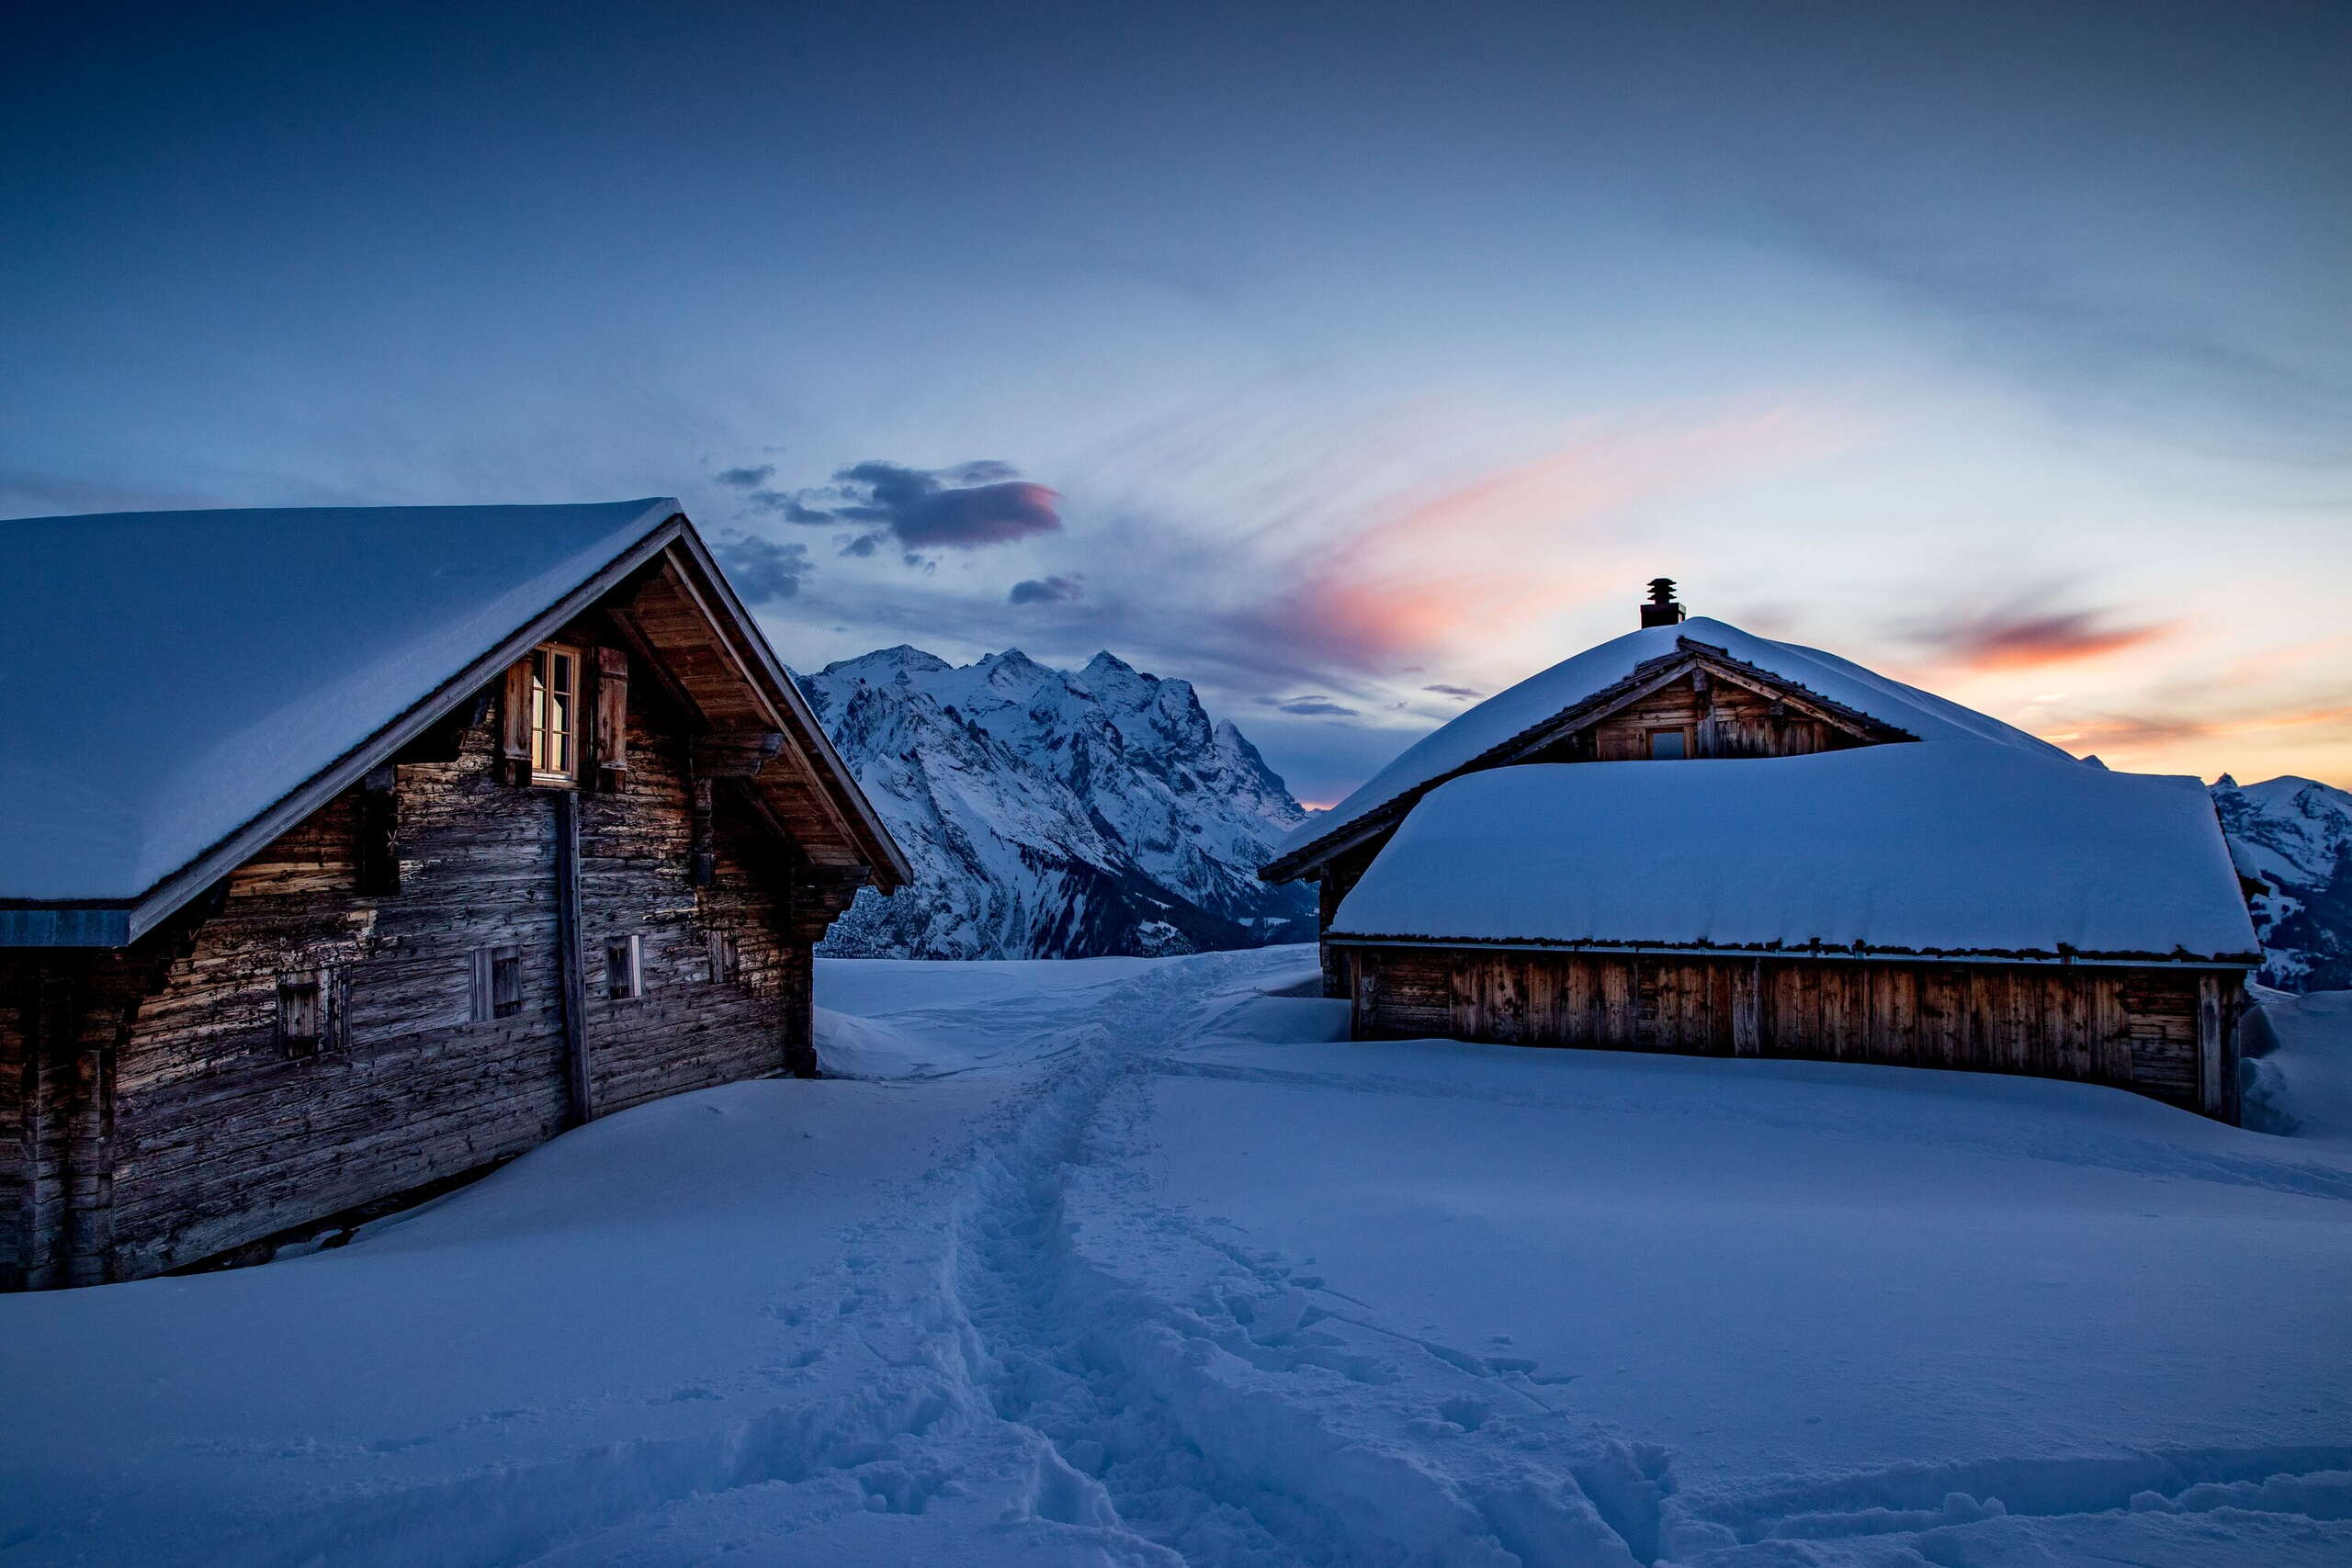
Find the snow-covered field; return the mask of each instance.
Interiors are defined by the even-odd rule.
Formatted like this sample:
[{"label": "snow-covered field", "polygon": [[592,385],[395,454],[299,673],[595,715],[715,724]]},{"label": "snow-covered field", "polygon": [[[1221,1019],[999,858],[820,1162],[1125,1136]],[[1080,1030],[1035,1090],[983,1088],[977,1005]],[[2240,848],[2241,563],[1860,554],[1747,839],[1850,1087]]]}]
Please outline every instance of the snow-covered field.
[{"label": "snow-covered field", "polygon": [[2107,1089],[1884,1068],[1338,1041],[1339,1004],[1265,995],[1312,976],[1308,949],[1159,960],[827,964],[820,986],[828,1066],[863,1078],[736,1085],[616,1115],[336,1251],[228,1274],[0,1299],[0,1568],[45,1563],[397,1564],[2343,1564],[2352,1545],[2352,1005],[2324,997],[2285,1007],[2256,1092],[2268,1134],[2228,1129]]}]

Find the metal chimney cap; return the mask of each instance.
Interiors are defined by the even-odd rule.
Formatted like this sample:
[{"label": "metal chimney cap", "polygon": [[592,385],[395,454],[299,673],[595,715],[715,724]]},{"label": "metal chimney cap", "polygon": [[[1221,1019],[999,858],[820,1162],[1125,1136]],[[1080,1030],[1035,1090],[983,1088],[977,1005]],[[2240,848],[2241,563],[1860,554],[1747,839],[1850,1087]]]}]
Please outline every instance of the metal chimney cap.
[{"label": "metal chimney cap", "polygon": [[1676,582],[1672,578],[1658,577],[1649,582],[1649,600],[1641,606],[1641,625],[1644,628],[1679,624],[1685,617],[1685,609],[1675,598]]}]

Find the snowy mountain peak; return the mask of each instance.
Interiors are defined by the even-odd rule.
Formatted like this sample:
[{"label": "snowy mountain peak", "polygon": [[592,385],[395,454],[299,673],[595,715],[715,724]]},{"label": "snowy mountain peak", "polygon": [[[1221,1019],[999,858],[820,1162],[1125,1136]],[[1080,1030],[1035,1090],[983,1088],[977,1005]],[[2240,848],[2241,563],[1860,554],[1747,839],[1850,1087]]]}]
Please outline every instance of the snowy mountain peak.
[{"label": "snowy mountain peak", "polygon": [[2290,774],[2243,787],[2225,773],[2211,787],[2215,807],[2242,874],[2259,881],[2268,890],[2252,898],[2252,911],[2267,956],[2259,977],[2267,984],[2296,991],[2352,987],[2352,793]]},{"label": "snowy mountain peak", "polygon": [[817,678],[871,682],[885,682],[944,671],[953,669],[946,661],[910,645],[902,644],[827,665]]},{"label": "snowy mountain peak", "polygon": [[919,649],[900,647],[835,663],[801,682],[821,721],[917,867],[917,886],[888,902],[868,895],[833,929],[827,952],[937,957],[1069,956],[1242,947],[1312,935],[1311,907],[1302,890],[1261,884],[1255,871],[1305,813],[1280,778],[1234,725],[1212,725],[1190,682],[1143,673],[1104,650],[1076,673],[1046,666],[1012,649],[958,668]]}]

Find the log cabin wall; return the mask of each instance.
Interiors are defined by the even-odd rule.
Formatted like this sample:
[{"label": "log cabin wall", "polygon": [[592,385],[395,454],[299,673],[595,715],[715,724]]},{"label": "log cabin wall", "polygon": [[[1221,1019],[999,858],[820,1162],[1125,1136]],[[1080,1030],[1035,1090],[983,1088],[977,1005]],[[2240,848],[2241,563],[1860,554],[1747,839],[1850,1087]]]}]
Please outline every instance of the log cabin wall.
[{"label": "log cabin wall", "polygon": [[1339,944],[1359,1039],[1435,1037],[1503,1043],[1576,1046],[1715,1055],[1800,1057],[2022,1074],[2110,1085],[2235,1122],[2234,1024],[2245,1003],[2241,973],[2182,969],[1538,952]]},{"label": "log cabin wall", "polygon": [[105,1255],[111,1244],[115,1061],[152,976],[153,964],[125,953],[21,950],[0,955],[0,1291],[103,1282]]},{"label": "log cabin wall", "polygon": [[[113,962],[91,955],[19,956],[0,1010],[0,1257],[24,1259],[0,1287],[136,1278],[205,1260],[288,1229],[459,1178],[545,1141],[575,1117],[557,942],[557,791],[508,783],[494,705],[458,734],[454,761],[402,762],[376,792],[355,786],[238,869],[183,953],[148,962],[154,977],[111,1010],[80,1002],[78,1034],[114,1045],[109,1095],[71,1088],[94,1065],[86,1050],[70,1063],[23,1025],[33,976]],[[709,885],[691,879],[685,719],[649,680],[637,681],[628,694],[629,766],[602,792],[578,791],[580,921],[591,1100],[599,1114],[673,1092],[808,1066],[808,950],[831,904],[801,895],[799,858],[726,788],[718,792]],[[321,976],[327,1034],[315,1052],[297,1054],[281,1035],[279,978]],[[514,949],[519,1003],[510,1016],[476,1019],[477,953]],[[635,935],[641,952],[641,996],[612,998],[606,939]],[[106,1223],[65,1224],[75,1173],[110,1189],[86,1201]],[[361,892],[376,874],[384,823],[393,823],[398,891]],[[78,1163],[62,1153],[72,1126],[85,1146]]]}]

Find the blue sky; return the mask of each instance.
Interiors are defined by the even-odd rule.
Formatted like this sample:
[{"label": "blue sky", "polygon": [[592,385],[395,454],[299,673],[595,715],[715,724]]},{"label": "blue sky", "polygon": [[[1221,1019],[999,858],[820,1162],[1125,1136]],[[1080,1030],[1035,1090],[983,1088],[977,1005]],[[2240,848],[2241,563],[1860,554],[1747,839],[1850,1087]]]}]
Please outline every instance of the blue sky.
[{"label": "blue sky", "polygon": [[1190,677],[1313,799],[1331,799],[1460,703],[1628,626],[1643,580],[1676,575],[1694,609],[1848,653],[2125,766],[2352,780],[2352,14],[2340,6],[554,6],[122,10],[33,5],[0,70],[0,516],[167,505],[565,501],[673,492],[729,551],[786,657],[806,666],[904,639],[959,660],[1010,644],[1065,662],[1106,646],[1146,669]]}]

